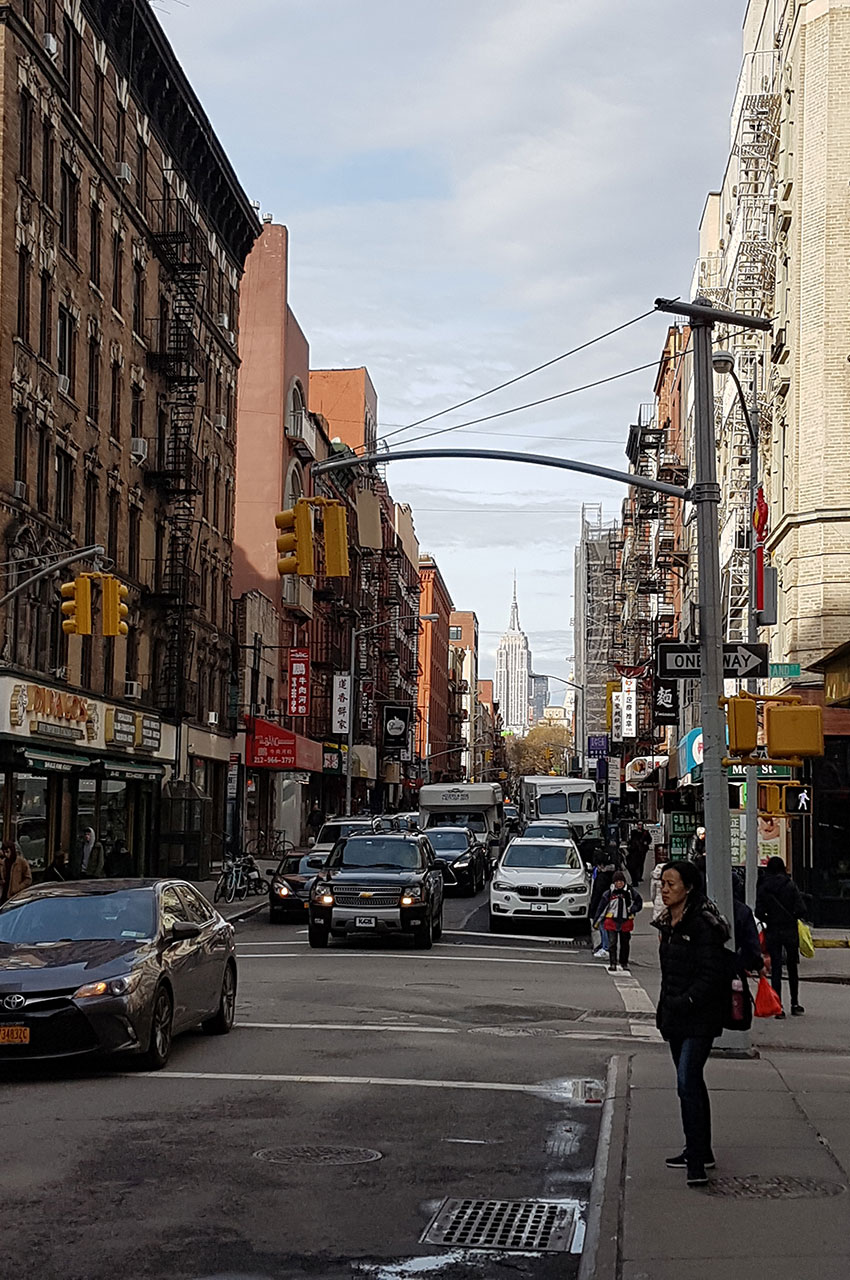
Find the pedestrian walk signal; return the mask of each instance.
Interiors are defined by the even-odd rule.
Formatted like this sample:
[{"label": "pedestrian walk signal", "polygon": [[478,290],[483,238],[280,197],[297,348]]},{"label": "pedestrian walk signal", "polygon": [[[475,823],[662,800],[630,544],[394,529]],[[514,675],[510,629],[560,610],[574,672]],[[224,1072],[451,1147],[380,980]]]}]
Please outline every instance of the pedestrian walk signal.
[{"label": "pedestrian walk signal", "polygon": [[797,815],[810,813],[812,808],[811,799],[811,787],[804,785],[796,786],[788,785],[784,789],[784,807],[786,814],[793,814]]},{"label": "pedestrian walk signal", "polygon": [[86,575],[78,575],[73,582],[63,584],[59,590],[62,599],[61,610],[63,616],[62,629],[66,635],[92,635],[92,602],[91,579]]},{"label": "pedestrian walk signal", "polygon": [[810,785],[797,783],[780,784],[760,783],[758,787],[758,808],[760,813],[778,815],[802,815],[812,812],[812,793]]}]

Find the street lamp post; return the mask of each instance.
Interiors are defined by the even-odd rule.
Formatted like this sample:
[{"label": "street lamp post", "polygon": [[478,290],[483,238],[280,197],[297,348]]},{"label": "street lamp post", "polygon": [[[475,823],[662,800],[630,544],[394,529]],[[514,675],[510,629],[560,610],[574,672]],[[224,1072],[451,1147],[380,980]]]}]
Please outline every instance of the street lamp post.
[{"label": "street lamp post", "polygon": [[[715,373],[732,377],[750,440],[749,496],[747,640],[750,644],[758,641],[757,599],[756,586],[757,534],[753,519],[758,490],[759,472],[758,448],[759,444],[759,426],[756,372],[753,368],[751,388],[751,403],[748,407],[745,393],[735,368],[735,360],[732,351],[718,350],[713,353],[712,363]],[[758,772],[756,766],[748,766],[746,772],[746,901],[754,907],[758,866]],[[751,677],[746,684],[750,693],[757,693],[757,680]]]},{"label": "street lamp post", "polygon": [[[357,642],[363,635],[378,629],[396,620],[386,618],[366,627],[352,630],[350,647],[349,676],[349,709],[347,739],[347,748],[345,768],[345,816],[351,817],[352,795],[352,776],[354,745],[354,729],[356,705],[355,690],[355,681]],[[413,621],[422,622],[438,620],[438,614],[425,614],[423,615],[410,615],[404,618],[398,619],[399,623]]]}]

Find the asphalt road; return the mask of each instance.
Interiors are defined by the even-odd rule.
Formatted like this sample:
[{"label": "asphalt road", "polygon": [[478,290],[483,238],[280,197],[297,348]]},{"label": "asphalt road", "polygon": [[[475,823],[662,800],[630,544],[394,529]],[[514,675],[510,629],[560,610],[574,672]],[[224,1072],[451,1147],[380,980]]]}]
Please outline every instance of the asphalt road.
[{"label": "asphalt road", "polygon": [[[613,979],[583,941],[549,940],[542,932],[519,939],[487,934],[485,897],[447,901],[445,937],[427,954],[405,944],[333,943],[326,951],[309,950],[303,924],[270,925],[264,912],[238,926],[239,992],[237,1027],[228,1038],[189,1035],[177,1041],[166,1071],[149,1075],[65,1066],[0,1081],[0,1123],[3,1140],[0,1276],[52,1280],[195,1280],[229,1277],[276,1280],[312,1275],[327,1280],[487,1280],[503,1276],[566,1280],[577,1274],[608,1060],[624,1043],[653,1038],[646,995],[624,975]],[[558,1218],[576,1206],[579,1226],[565,1232],[566,1251],[504,1249],[488,1252],[421,1239],[446,1197],[461,1200],[553,1200]]]}]

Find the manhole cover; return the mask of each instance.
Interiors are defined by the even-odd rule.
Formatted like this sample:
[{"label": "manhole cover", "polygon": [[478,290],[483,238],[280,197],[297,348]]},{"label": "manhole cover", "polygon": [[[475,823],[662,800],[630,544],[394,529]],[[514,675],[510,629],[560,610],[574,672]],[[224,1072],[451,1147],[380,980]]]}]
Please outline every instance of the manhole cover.
[{"label": "manhole cover", "polygon": [[269,1163],[280,1164],[320,1164],[336,1166],[352,1165],[373,1162],[382,1159],[382,1153],[373,1149],[330,1146],[294,1145],[259,1150],[253,1153],[254,1157]]},{"label": "manhole cover", "polygon": [[835,1196],[846,1192],[846,1186],[840,1183],[815,1178],[751,1175],[750,1176],[718,1178],[709,1181],[708,1190],[711,1194],[730,1198],[753,1199],[796,1199]]},{"label": "manhole cover", "polygon": [[431,1244],[475,1249],[506,1250],[514,1252],[568,1252],[581,1235],[579,1231],[581,1206],[577,1200],[532,1200],[458,1199],[450,1198],[445,1200],[422,1237],[422,1241]]}]

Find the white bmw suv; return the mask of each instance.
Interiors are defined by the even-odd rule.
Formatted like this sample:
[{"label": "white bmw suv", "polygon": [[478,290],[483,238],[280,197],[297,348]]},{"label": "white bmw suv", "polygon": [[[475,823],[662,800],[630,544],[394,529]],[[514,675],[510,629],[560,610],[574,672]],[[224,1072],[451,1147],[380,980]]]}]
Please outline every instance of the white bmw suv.
[{"label": "white bmw suv", "polygon": [[489,922],[491,932],[498,932],[510,921],[517,922],[532,919],[566,923],[575,922],[586,933],[589,929],[590,876],[574,841],[518,837],[509,843],[496,868],[490,888],[490,907]]}]

